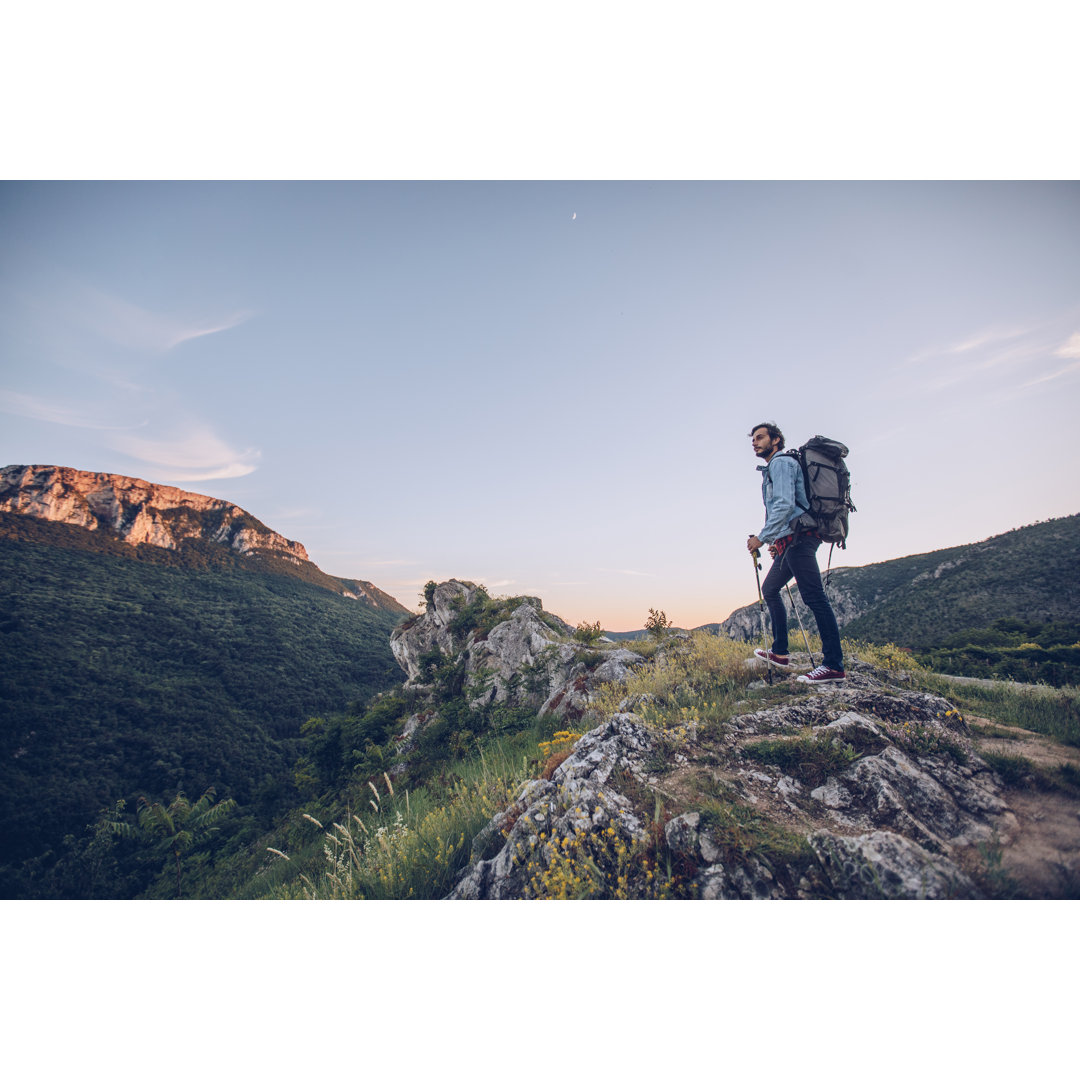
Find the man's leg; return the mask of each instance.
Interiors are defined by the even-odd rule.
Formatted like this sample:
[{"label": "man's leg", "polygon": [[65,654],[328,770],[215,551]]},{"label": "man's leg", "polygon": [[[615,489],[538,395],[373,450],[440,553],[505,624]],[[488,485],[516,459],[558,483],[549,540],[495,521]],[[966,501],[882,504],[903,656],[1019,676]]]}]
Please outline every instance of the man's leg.
[{"label": "man's leg", "polygon": [[789,570],[794,575],[802,600],[814,615],[822,642],[824,666],[840,671],[844,671],[844,664],[838,624],[823,587],[815,554],[822,541],[809,537],[789,547],[785,554]]},{"label": "man's leg", "polygon": [[785,656],[789,653],[786,611],[781,594],[782,587],[789,582],[794,575],[784,559],[776,559],[773,563],[762,585],[762,595],[769,611],[774,639],[771,652],[781,656]]}]

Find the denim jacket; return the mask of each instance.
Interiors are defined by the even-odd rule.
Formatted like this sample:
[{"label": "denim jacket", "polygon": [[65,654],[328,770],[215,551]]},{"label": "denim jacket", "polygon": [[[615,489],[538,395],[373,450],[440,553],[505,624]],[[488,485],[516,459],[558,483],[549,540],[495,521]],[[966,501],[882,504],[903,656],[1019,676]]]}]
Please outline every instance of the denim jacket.
[{"label": "denim jacket", "polygon": [[765,526],[756,535],[765,544],[773,544],[777,540],[794,532],[791,523],[809,509],[809,505],[801,466],[795,458],[777,453],[767,465],[758,465],[758,471],[762,473],[762,494],[766,512]]}]

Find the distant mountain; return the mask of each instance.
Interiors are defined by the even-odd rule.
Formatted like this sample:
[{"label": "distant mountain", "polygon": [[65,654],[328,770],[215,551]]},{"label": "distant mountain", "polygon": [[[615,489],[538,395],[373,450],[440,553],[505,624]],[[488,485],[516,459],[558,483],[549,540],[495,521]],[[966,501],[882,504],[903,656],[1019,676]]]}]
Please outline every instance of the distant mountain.
[{"label": "distant mountain", "polygon": [[233,504],[130,478],[47,466],[13,466],[0,471],[0,651],[0,897],[80,895],[72,885],[49,878],[67,837],[80,838],[101,811],[123,800],[169,798],[179,790],[196,799],[209,785],[240,802],[237,829],[264,827],[294,799],[293,772],[302,723],[314,716],[341,711],[403,681],[389,644],[390,632],[409,610],[369,582],[328,576],[309,560],[302,545],[282,537]]},{"label": "distant mountain", "polygon": [[[1080,518],[1079,514],[1018,528],[983,541],[858,567],[836,568],[830,574],[828,593],[845,636],[879,643],[889,641],[910,648],[933,648],[955,633],[987,625],[1001,618],[1017,618],[1029,622],[1080,622]],[[759,607],[757,601],[735,611],[717,627],[721,634],[740,640],[756,640],[760,635]],[[813,618],[803,606],[793,583],[791,591],[808,629],[815,628]]]},{"label": "distant mountain", "polygon": [[27,531],[19,526],[28,519],[80,527],[65,539],[53,532],[49,543],[154,561],[154,548],[177,553],[177,559],[156,558],[157,563],[177,565],[231,565],[225,553],[243,555],[261,570],[290,575],[377,608],[400,615],[410,614],[409,610],[370,582],[326,576],[309,558],[303,544],[287,539],[232,503],[127,476],[46,465],[14,465],[0,469],[0,512],[15,516],[0,520],[3,535],[20,536]]},{"label": "distant mountain", "polygon": [[38,465],[14,465],[0,469],[0,510],[84,527],[89,530],[105,529],[128,544],[146,543],[173,550],[186,540],[199,539],[221,543],[241,554],[268,553],[299,562],[309,561],[304,545],[288,540],[231,503],[122,475],[88,472],[65,467]]},{"label": "distant mountain", "polygon": [[[288,540],[233,503],[115,473],[95,473],[53,465],[9,465],[0,471],[0,512],[13,515],[7,518],[0,516],[0,535],[27,538],[29,521],[41,521],[80,527],[66,536],[55,530],[45,542],[82,550],[130,557],[157,564],[193,567],[233,566],[229,554],[243,555],[252,561],[251,567],[293,577],[401,617],[412,612],[369,581],[330,577],[311,562],[302,542]],[[158,553],[175,552],[175,559]]]}]

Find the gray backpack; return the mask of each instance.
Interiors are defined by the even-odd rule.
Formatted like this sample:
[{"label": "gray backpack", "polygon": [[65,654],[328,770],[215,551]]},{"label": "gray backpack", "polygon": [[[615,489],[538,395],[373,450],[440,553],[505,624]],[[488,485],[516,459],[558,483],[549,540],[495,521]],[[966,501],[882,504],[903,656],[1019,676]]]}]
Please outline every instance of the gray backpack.
[{"label": "gray backpack", "polygon": [[818,434],[796,450],[783,451],[800,462],[810,509],[793,523],[796,533],[812,529],[816,530],[824,542],[845,548],[849,529],[849,512],[855,512],[856,508],[851,501],[851,484],[849,471],[843,459],[848,455],[848,446]]}]

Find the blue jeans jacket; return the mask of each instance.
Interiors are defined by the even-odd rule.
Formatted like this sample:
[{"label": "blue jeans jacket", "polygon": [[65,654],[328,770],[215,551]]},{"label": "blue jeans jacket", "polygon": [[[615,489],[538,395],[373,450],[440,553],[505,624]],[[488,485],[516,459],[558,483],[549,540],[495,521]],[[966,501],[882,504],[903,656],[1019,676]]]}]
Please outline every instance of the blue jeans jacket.
[{"label": "blue jeans jacket", "polygon": [[809,506],[802,469],[796,458],[784,455],[775,455],[767,465],[757,467],[762,474],[762,495],[766,512],[766,520],[763,529],[757,534],[762,543],[769,544],[793,531],[791,523],[805,512]]}]

